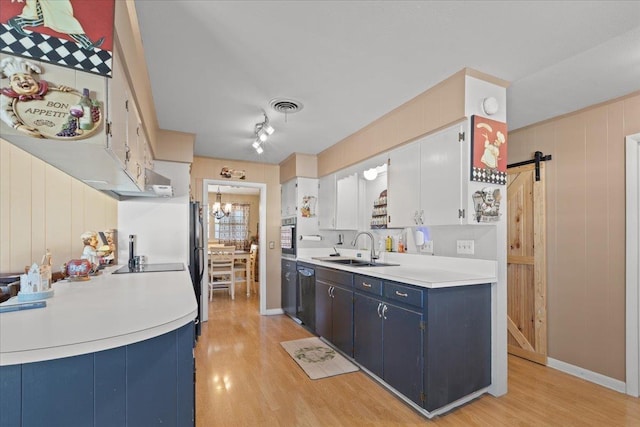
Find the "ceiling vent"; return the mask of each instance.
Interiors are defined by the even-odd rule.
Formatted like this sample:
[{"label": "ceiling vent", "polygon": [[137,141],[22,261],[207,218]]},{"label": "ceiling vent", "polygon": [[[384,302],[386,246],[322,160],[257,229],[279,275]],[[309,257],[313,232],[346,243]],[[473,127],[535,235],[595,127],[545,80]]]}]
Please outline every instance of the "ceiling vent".
[{"label": "ceiling vent", "polygon": [[291,114],[298,112],[303,109],[303,104],[297,101],[290,99],[280,98],[275,98],[270,101],[270,105],[274,111],[282,113],[286,115]]}]

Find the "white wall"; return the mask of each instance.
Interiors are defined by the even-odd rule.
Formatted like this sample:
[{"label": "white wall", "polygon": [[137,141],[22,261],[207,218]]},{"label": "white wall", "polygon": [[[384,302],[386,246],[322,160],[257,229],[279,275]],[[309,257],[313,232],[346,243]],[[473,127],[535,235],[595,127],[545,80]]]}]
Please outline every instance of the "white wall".
[{"label": "white wall", "polygon": [[188,246],[189,218],[189,185],[190,181],[189,164],[170,162],[155,161],[154,171],[171,179],[171,183],[174,189],[174,198],[135,198],[118,202],[118,230],[119,264],[126,264],[129,256],[128,236],[132,234],[136,236],[136,255],[146,255],[148,263],[182,262],[187,266],[189,261]]}]

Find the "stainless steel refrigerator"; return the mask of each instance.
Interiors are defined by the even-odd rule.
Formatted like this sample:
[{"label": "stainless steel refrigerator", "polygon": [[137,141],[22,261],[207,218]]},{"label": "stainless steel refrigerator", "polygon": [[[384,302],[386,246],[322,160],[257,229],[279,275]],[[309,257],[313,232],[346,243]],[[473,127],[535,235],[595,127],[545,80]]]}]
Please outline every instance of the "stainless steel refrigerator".
[{"label": "stainless steel refrigerator", "polygon": [[195,327],[197,338],[201,333],[202,305],[202,283],[204,272],[205,263],[204,250],[204,226],[200,202],[195,202],[190,202],[189,215],[189,268],[192,282],[197,302],[198,308]]}]

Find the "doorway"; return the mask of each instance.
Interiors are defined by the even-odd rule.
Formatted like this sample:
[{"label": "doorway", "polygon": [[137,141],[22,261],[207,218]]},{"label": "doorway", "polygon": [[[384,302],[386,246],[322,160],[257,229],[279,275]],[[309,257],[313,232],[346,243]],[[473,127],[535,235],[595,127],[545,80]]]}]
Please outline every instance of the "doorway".
[{"label": "doorway", "polygon": [[639,314],[640,306],[640,179],[640,134],[626,136],[626,269],[626,385],[626,393],[636,397],[640,397],[640,318]]},{"label": "doorway", "polygon": [[[228,186],[237,187],[241,189],[257,189],[259,193],[258,243],[259,247],[258,254],[258,261],[259,269],[258,273],[259,289],[259,308],[261,316],[266,314],[266,240],[266,223],[267,185],[263,183],[215,180],[211,179],[204,179],[202,189],[202,207],[209,207],[209,192],[215,192],[217,187]],[[208,281],[208,274],[203,280],[201,298],[201,302],[203,309],[203,321],[208,321],[208,288],[206,288]],[[203,213],[203,219],[205,230],[209,230],[210,215]],[[208,255],[206,258],[208,263]]]},{"label": "doorway", "polygon": [[545,238],[546,234],[545,185],[545,173],[544,163],[508,167],[507,198],[508,202],[507,249],[507,306],[508,352],[512,354],[543,365],[547,365],[547,330],[546,259]]}]

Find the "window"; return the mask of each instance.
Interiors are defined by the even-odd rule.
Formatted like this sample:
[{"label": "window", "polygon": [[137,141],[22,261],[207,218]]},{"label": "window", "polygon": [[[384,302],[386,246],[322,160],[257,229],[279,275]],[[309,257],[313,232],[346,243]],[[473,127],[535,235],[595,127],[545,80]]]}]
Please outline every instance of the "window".
[{"label": "window", "polygon": [[214,239],[219,243],[230,245],[235,245],[237,249],[247,249],[249,242],[249,225],[250,204],[233,204],[231,212],[229,215],[218,220],[213,217],[214,221]]}]

